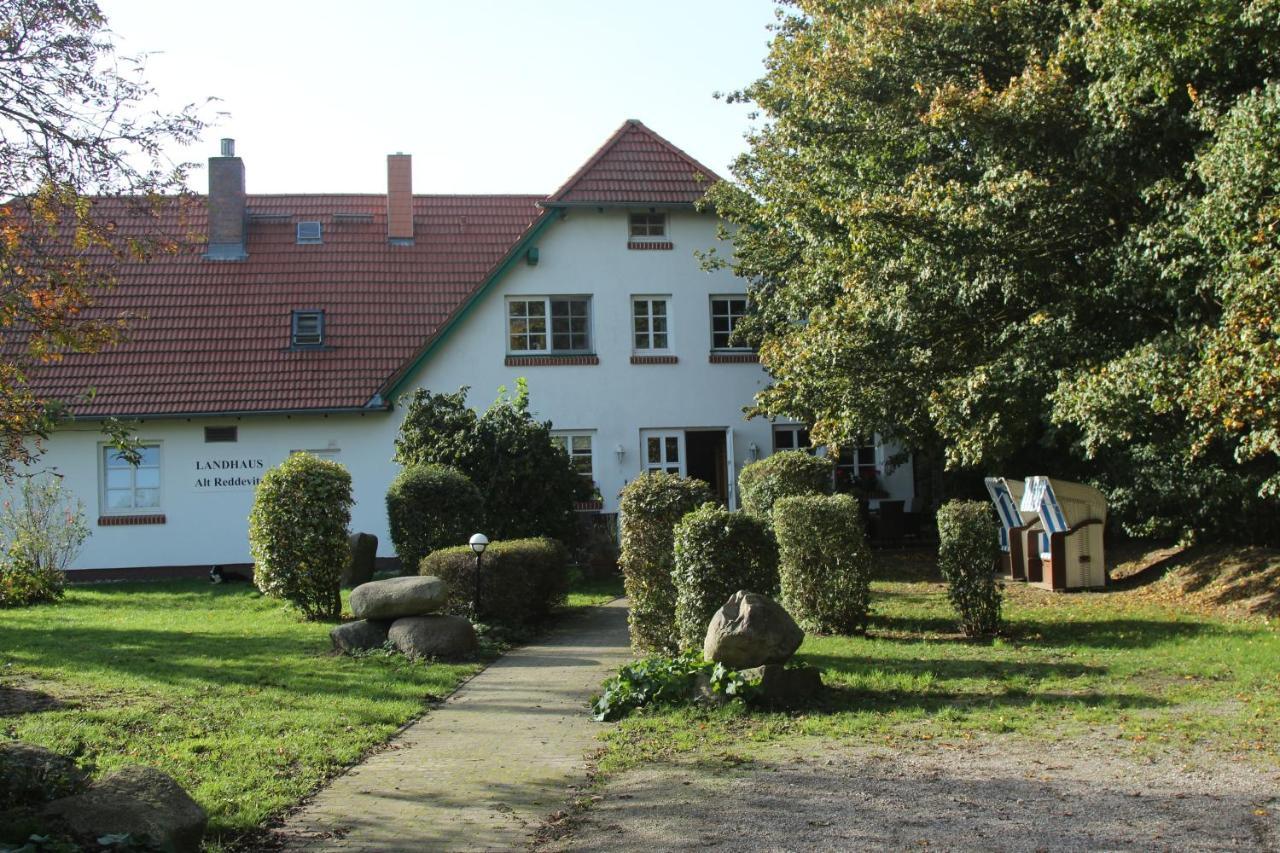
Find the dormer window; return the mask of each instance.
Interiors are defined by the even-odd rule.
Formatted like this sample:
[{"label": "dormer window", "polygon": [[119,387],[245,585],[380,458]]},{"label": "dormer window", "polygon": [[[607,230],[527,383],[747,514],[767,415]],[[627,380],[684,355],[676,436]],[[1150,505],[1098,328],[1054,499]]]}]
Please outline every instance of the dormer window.
[{"label": "dormer window", "polygon": [[320,221],[303,221],[297,223],[296,230],[296,242],[299,244],[322,244],[322,227]]},{"label": "dormer window", "polygon": [[295,348],[316,348],[323,347],[325,342],[324,331],[324,312],[315,310],[299,310],[292,313],[291,345]]}]

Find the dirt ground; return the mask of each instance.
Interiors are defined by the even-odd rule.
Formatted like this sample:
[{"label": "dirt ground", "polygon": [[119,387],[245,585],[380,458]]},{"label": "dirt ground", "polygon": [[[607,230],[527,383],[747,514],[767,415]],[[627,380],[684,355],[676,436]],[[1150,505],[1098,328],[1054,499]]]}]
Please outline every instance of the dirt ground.
[{"label": "dirt ground", "polygon": [[751,762],[728,754],[719,763],[650,765],[613,777],[590,807],[568,816],[554,815],[536,849],[547,851],[769,851],[896,850],[1069,851],[1083,850],[1280,851],[1280,768],[1212,754],[1156,753],[1138,756],[1119,755],[1115,742],[1104,738],[1050,742],[1007,736],[971,742],[896,742],[890,746],[850,746],[826,741],[801,747],[775,748]]}]

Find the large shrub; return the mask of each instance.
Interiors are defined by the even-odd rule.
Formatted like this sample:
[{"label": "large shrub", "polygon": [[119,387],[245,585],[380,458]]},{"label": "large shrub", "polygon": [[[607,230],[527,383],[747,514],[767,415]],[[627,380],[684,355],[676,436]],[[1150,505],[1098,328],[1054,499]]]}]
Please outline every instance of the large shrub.
[{"label": "large shrub", "polygon": [[434,463],[451,466],[466,475],[478,487],[484,503],[484,532],[492,539],[509,539],[545,535],[570,544],[577,530],[573,502],[590,496],[592,484],[576,472],[565,450],[551,442],[551,423],[536,421],[528,410],[528,388],[520,378],[514,398],[502,393],[484,414],[479,416],[466,405],[468,389],[464,387],[454,394],[436,394],[421,388],[407,401],[405,418],[396,441],[395,460],[405,466]]},{"label": "large shrub", "polygon": [[773,506],[773,523],[779,547],[779,569],[782,603],[804,629],[824,633],[858,633],[865,630],[870,602],[871,556],[856,499],[846,494],[834,495],[799,495],[782,498]]},{"label": "large shrub", "polygon": [[[553,607],[565,601],[568,587],[568,552],[561,542],[547,537],[492,542],[483,553],[480,575],[480,611],[477,618],[480,622],[511,627],[527,626],[546,618]],[[468,545],[437,550],[423,558],[419,567],[419,574],[440,577],[450,588],[446,612],[470,616],[475,590],[476,555]]]},{"label": "large shrub", "polygon": [[939,566],[948,586],[948,597],[960,620],[962,631],[969,636],[983,636],[998,632],[1001,622],[1002,587],[997,579],[997,565],[999,549],[994,531],[998,522],[989,502],[952,500],[940,508],[937,517],[939,536]]},{"label": "large shrub", "polygon": [[24,479],[5,497],[0,514],[0,606],[18,606],[56,600],[62,596],[66,581],[65,570],[76,557],[90,531],[85,521],[83,503],[64,488],[60,479],[48,474]]},{"label": "large shrub", "polygon": [[714,503],[707,503],[683,518],[673,531],[674,563],[673,579],[676,589],[676,618],[679,641],[682,647],[701,647],[710,621],[717,610],[739,589],[772,597],[777,595],[778,579],[778,551],[768,520],[745,513],[732,512]]},{"label": "large shrub", "polygon": [[480,529],[483,519],[483,500],[477,488],[461,471],[444,465],[426,464],[407,467],[394,479],[385,497],[391,538],[405,573],[414,573],[422,558],[436,550],[465,543],[471,535]]},{"label": "large shrub", "polygon": [[787,496],[805,494],[830,494],[832,490],[833,464],[831,458],[811,455],[802,451],[782,451],[745,466],[738,477],[743,510],[756,515],[768,516],[777,500]]},{"label": "large shrub", "polygon": [[268,595],[285,599],[297,606],[308,619],[339,618],[341,610],[340,589],[341,574],[350,557],[347,528],[352,502],[350,475],[341,464],[305,453],[297,453],[262,475],[249,518],[249,540],[255,564],[254,581],[260,590]]},{"label": "large shrub", "polygon": [[663,472],[656,472],[637,477],[625,486],[620,495],[621,539],[620,567],[623,573],[625,590],[630,601],[629,623],[632,646],[637,652],[674,652],[679,646],[675,620],[676,592],[672,576],[674,566],[673,535],[675,526],[684,516],[712,498],[709,486],[701,480],[686,478]]}]

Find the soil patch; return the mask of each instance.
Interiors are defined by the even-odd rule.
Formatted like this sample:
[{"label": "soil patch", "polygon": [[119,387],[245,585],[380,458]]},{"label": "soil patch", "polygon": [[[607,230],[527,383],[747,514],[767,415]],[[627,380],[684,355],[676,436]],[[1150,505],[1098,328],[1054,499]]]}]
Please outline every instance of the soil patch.
[{"label": "soil patch", "polygon": [[562,851],[757,850],[1175,850],[1179,851],[1280,850],[1280,767],[1222,760],[1221,755],[1173,752],[1142,756],[1120,755],[1114,742],[1099,738],[1046,742],[1009,736],[960,743],[900,741],[892,747],[836,744],[772,747],[756,760],[727,754],[721,764],[654,764],[618,775],[598,791],[599,800],[573,818],[555,814],[537,849]]}]

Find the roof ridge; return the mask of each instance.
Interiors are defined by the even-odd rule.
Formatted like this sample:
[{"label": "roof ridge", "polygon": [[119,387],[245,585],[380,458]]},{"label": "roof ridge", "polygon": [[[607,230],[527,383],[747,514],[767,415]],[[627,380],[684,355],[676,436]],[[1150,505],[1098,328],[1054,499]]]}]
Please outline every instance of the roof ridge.
[{"label": "roof ridge", "polygon": [[652,141],[660,145],[690,165],[695,173],[702,173],[712,182],[723,180],[720,176],[638,119],[631,118],[626,120],[567,181],[546,199],[550,203],[564,200],[585,177],[605,158],[630,130],[637,130],[643,133]]}]

